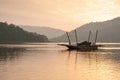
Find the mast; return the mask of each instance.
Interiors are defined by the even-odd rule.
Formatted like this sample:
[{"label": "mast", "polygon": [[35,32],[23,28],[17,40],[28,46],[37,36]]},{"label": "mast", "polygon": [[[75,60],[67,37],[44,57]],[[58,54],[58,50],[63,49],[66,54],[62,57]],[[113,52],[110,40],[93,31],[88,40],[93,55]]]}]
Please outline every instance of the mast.
[{"label": "mast", "polygon": [[69,44],[70,46],[71,44],[70,38],[68,32],[66,32],[68,38]]},{"label": "mast", "polygon": [[89,31],[88,42],[90,41],[91,31],[92,30]]},{"label": "mast", "polygon": [[98,33],[98,29],[96,32],[95,40],[94,44],[96,44]]},{"label": "mast", "polygon": [[75,33],[76,45],[78,43],[77,36],[77,32],[75,28]]}]

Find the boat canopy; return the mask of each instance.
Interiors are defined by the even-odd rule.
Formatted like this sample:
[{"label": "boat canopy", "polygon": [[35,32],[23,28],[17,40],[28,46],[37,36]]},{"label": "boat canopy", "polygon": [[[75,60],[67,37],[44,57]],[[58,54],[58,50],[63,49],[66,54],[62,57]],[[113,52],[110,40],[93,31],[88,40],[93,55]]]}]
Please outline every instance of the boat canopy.
[{"label": "boat canopy", "polygon": [[77,45],[83,45],[90,46],[91,44],[91,42],[85,41],[84,41],[80,43],[77,43]]}]

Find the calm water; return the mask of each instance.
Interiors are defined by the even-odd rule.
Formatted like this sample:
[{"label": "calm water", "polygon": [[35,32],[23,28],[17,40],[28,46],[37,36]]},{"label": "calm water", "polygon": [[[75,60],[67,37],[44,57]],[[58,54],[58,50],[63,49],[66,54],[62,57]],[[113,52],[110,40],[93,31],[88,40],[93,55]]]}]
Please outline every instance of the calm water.
[{"label": "calm water", "polygon": [[0,80],[120,80],[120,48],[117,44],[117,47],[113,46],[115,47],[105,47],[99,49],[101,50],[94,52],[83,52],[71,51],[67,51],[65,47],[59,46],[53,43],[45,43],[43,44],[37,43],[35,44],[0,44]]}]

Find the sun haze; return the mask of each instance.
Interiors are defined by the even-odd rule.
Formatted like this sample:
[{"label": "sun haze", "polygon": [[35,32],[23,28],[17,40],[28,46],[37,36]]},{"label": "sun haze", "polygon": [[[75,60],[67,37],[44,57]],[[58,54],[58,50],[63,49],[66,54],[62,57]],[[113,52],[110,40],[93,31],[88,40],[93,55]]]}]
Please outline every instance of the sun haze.
[{"label": "sun haze", "polygon": [[41,26],[48,26],[54,28],[63,29],[61,30],[69,31],[86,23],[91,22],[99,21],[103,21],[114,18],[120,16],[120,1],[118,0],[0,0],[0,21],[7,21],[8,23],[12,23],[20,25],[24,25]]}]

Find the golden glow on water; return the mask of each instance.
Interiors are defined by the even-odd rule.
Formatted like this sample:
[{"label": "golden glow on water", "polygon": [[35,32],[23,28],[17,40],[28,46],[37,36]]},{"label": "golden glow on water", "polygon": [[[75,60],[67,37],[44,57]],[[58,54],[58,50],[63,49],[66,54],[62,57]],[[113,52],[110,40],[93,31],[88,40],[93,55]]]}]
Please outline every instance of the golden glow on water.
[{"label": "golden glow on water", "polygon": [[105,47],[103,48],[104,47],[98,49],[103,49],[106,50],[104,49],[109,50],[120,50],[120,47]]},{"label": "golden glow on water", "polygon": [[98,43],[96,44],[107,45],[120,45],[120,43]]},{"label": "golden glow on water", "polygon": [[[0,77],[1,80],[119,80],[120,76],[120,67],[119,69],[120,63],[120,54],[119,56],[120,51],[110,51],[88,52],[87,52],[67,51],[65,47],[58,46],[54,44],[55,45],[38,45],[35,47],[36,45],[30,46],[32,45],[23,45],[24,48],[27,48],[27,50],[23,51],[10,51],[8,52],[4,51],[0,51]],[[17,47],[22,47],[22,45],[17,45]],[[2,53],[7,54],[5,55],[1,54]]]}]

